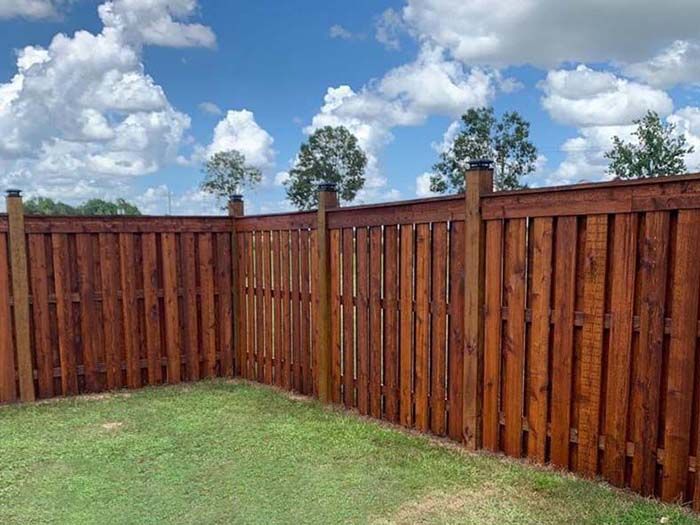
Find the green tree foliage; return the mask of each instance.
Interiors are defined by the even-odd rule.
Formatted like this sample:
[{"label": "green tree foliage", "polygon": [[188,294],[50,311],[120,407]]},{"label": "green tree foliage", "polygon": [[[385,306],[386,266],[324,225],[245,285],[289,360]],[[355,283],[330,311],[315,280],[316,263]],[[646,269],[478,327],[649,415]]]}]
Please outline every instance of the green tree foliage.
[{"label": "green tree foliage", "polygon": [[259,169],[246,163],[245,155],[235,150],[229,150],[216,153],[206,161],[204,168],[205,177],[201,184],[202,190],[228,202],[233,195],[239,194],[246,189],[251,189],[262,181],[262,174]]},{"label": "green tree foliage", "polygon": [[685,156],[695,150],[692,146],[688,146],[685,135],[677,133],[674,123],[664,124],[656,112],[650,111],[642,119],[634,121],[638,128],[631,134],[637,139],[631,142],[624,142],[618,136],[613,137],[613,148],[604,155],[610,162],[607,172],[621,179],[629,179],[646,178],[686,173]]},{"label": "green tree foliage", "polygon": [[121,198],[113,202],[100,199],[91,199],[77,206],[72,206],[65,203],[44,197],[34,197],[24,202],[24,209],[26,214],[33,215],[57,215],[80,216],[117,215],[127,215],[132,216],[141,215],[139,209],[134,205]]},{"label": "green tree foliage", "polygon": [[343,202],[351,202],[365,183],[364,173],[367,163],[367,157],[359,145],[356,137],[343,126],[336,127],[326,126],[315,131],[301,147],[296,164],[290,172],[289,180],[285,183],[288,199],[301,210],[315,208],[318,203],[317,186],[322,183],[332,183],[336,185],[339,197]]},{"label": "green tree foliage", "polygon": [[461,129],[449,149],[441,154],[439,161],[433,166],[434,173],[431,177],[431,191],[442,193],[464,191],[464,175],[470,160],[489,159],[494,161],[494,186],[496,190],[509,190],[522,188],[521,177],[534,171],[537,157],[537,149],[529,139],[530,124],[517,112],[505,112],[499,121],[496,117],[492,107],[483,107],[469,110],[461,117]]}]

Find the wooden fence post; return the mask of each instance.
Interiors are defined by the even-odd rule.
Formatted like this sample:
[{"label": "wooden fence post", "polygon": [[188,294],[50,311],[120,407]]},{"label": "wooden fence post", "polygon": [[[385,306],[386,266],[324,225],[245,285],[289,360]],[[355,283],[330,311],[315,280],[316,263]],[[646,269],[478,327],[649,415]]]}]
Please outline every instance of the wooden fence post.
[{"label": "wooden fence post", "polygon": [[492,192],[493,180],[492,162],[488,160],[471,160],[465,178],[466,189],[465,194],[465,269],[464,336],[465,351],[463,365],[463,439],[468,449],[475,450],[481,447],[482,432],[483,384],[483,365],[484,361],[483,348],[484,339],[483,326],[485,283],[485,229],[481,214],[481,196]]},{"label": "wooden fence post", "polygon": [[240,289],[241,282],[239,265],[238,264],[238,256],[236,218],[244,216],[244,203],[242,195],[236,194],[230,197],[227,207],[229,215],[232,219],[231,252],[231,259],[232,315],[231,321],[233,332],[233,340],[232,359],[234,359],[234,365],[233,376],[242,375],[242,366],[244,353],[241,342],[241,332],[244,326],[240,317],[242,309],[240,303],[241,298]]},{"label": "wooden fence post", "polygon": [[15,326],[15,337],[20,393],[20,400],[25,401],[35,401],[35,393],[30,343],[29,292],[26,245],[23,204],[20,190],[7,190],[6,203],[9,225],[9,235],[10,259],[12,279],[12,290]]},{"label": "wooden fence post", "polygon": [[331,335],[332,328],[331,323],[330,308],[331,298],[329,234],[327,224],[327,211],[338,206],[336,189],[334,184],[320,184],[318,198],[317,225],[318,288],[317,309],[317,354],[316,377],[319,400],[324,403],[329,403],[331,399],[332,386],[331,377],[331,354],[332,350]]}]

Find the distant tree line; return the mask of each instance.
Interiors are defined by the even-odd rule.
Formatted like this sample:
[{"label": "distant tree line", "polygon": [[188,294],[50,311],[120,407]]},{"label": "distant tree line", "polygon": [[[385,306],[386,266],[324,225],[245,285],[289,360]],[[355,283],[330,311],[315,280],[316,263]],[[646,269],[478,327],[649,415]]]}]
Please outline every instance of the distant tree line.
[{"label": "distant tree line", "polygon": [[141,215],[140,210],[134,205],[124,199],[120,198],[113,202],[100,199],[91,199],[81,204],[74,206],[45,197],[34,197],[24,201],[24,209],[26,214],[33,215],[52,215],[85,216],[117,215],[136,216]]}]

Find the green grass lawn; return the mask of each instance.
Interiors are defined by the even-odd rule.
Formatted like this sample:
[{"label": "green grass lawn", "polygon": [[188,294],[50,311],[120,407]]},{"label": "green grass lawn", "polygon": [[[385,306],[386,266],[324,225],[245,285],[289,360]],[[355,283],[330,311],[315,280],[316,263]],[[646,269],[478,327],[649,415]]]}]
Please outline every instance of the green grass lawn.
[{"label": "green grass lawn", "polygon": [[615,523],[700,523],[698,519],[679,508],[661,505],[608,487],[494,457],[467,454],[456,447],[400,431],[306,400],[296,400],[267,388],[242,383],[218,381],[22,406],[0,407],[0,524],[58,523],[74,524],[91,523],[294,523]]}]

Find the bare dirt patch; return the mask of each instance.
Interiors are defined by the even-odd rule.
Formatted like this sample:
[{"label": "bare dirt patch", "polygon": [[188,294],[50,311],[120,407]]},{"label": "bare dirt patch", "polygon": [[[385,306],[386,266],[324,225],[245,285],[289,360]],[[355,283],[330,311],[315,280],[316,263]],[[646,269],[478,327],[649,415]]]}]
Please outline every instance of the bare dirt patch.
[{"label": "bare dirt patch", "polygon": [[101,425],[101,428],[105,429],[105,430],[113,432],[118,430],[123,427],[123,422],[106,422]]}]

